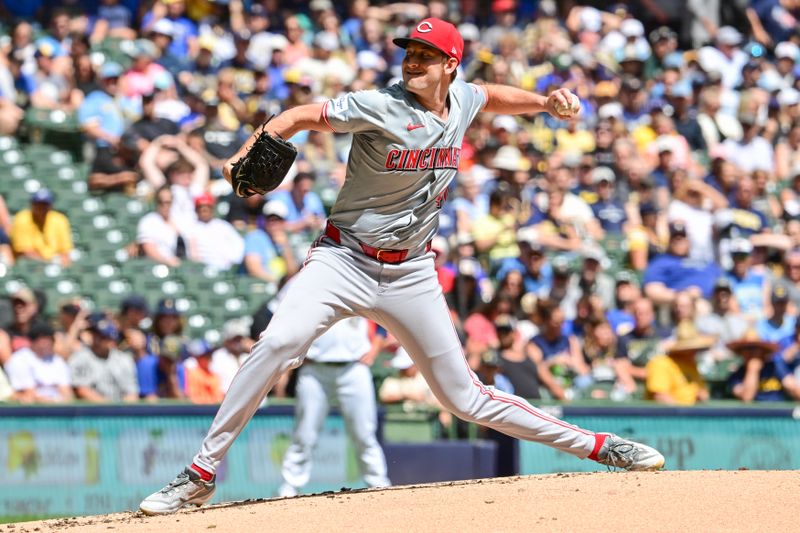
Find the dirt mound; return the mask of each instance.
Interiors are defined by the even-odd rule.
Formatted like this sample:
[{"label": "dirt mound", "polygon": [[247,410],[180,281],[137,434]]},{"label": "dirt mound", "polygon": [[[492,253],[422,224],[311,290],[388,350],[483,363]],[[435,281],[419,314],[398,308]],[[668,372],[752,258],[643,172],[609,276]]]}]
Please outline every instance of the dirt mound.
[{"label": "dirt mound", "polygon": [[429,532],[482,531],[523,532],[535,530],[548,531],[743,531],[794,530],[797,524],[796,497],[800,481],[800,471],[688,471],[684,472],[563,474],[492,479],[373,490],[350,491],[293,498],[218,505],[165,517],[146,517],[132,513],[31,522],[0,526],[1,533],[66,532],[85,533],[119,531],[135,533],[154,532],[261,532],[265,531],[352,532]]}]

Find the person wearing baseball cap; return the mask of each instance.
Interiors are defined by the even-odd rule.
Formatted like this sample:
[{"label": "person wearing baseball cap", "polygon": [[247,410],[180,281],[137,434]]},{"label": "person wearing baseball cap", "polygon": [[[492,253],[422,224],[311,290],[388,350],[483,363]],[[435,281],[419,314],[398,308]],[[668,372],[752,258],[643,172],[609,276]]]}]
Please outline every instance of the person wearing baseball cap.
[{"label": "person wearing baseball cap", "polygon": [[216,198],[207,191],[194,198],[195,211],[197,218],[187,232],[189,252],[189,258],[204,264],[215,267],[221,270],[227,270],[234,266],[242,263],[245,251],[245,242],[243,238],[231,223],[215,216]]},{"label": "person wearing baseball cap", "polygon": [[464,41],[453,24],[432,16],[416,23],[411,31],[393,42],[405,51],[401,66],[402,80],[383,89],[348,92],[329,100],[290,107],[253,131],[249,139],[223,164],[223,176],[231,183],[241,184],[238,163],[264,134],[289,139],[306,130],[352,134],[343,186],[302,271],[289,282],[268,327],[237,374],[195,458],[167,487],[146,497],[139,507],[146,514],[169,514],[187,505],[203,505],[214,496],[216,469],[267,393],[288,368],[297,363],[315,337],[348,314],[386,313],[398,338],[402,338],[431,388],[454,415],[530,441],[541,443],[578,457],[631,470],[658,470],[666,463],[663,455],[653,448],[607,433],[596,433],[531,414],[536,411],[521,398],[498,403],[479,393],[482,386],[464,363],[462,347],[446,305],[433,304],[430,295],[441,292],[429,245],[440,224],[440,213],[452,180],[457,176],[466,129],[479,112],[515,115],[546,113],[559,120],[573,119],[580,111],[579,97],[563,87],[544,95],[507,85],[477,85],[457,79],[457,70],[463,59]]},{"label": "person wearing baseball cap", "polygon": [[16,350],[4,366],[11,386],[14,391],[14,399],[24,403],[43,402],[52,403],[69,401],[73,399],[70,371],[65,360],[54,353],[54,330],[50,325],[44,322],[37,322],[31,326],[28,332],[29,345]]},{"label": "person wearing baseball cap", "polygon": [[22,257],[33,260],[49,262],[57,258],[62,266],[67,266],[71,264],[70,253],[73,248],[72,233],[70,224],[68,219],[63,213],[53,210],[54,196],[52,192],[45,188],[40,188],[31,195],[29,208],[21,210],[14,216],[9,237],[16,257]]},{"label": "person wearing baseball cap", "polygon": [[91,341],[89,345],[84,345],[69,357],[68,361],[77,398],[91,402],[128,402],[139,401],[139,392],[136,365],[131,354],[118,348],[119,331],[114,323],[107,318],[103,318],[90,326]]}]

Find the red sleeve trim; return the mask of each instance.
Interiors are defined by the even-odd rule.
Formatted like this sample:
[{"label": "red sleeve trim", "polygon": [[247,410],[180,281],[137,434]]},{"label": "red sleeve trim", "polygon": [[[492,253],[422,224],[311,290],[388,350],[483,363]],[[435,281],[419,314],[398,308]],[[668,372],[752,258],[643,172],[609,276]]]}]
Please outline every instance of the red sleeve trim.
[{"label": "red sleeve trim", "polygon": [[330,123],[327,116],[327,110],[330,100],[327,100],[324,104],[322,110],[322,118],[326,125],[334,132],[336,132],[336,130]]}]

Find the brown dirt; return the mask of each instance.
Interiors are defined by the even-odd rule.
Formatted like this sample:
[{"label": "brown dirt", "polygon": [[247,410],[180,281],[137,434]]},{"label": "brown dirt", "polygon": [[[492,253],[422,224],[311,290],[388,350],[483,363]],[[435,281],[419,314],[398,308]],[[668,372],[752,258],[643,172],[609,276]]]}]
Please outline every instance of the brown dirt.
[{"label": "brown dirt", "polygon": [[164,517],[146,517],[132,513],[31,522],[0,526],[0,533],[65,532],[93,533],[118,531],[135,533],[156,532],[301,532],[434,532],[620,531],[674,532],[679,531],[789,531],[797,528],[796,497],[800,488],[800,471],[688,471],[684,472],[563,474],[493,479],[374,490],[352,491],[264,501],[217,505]]}]

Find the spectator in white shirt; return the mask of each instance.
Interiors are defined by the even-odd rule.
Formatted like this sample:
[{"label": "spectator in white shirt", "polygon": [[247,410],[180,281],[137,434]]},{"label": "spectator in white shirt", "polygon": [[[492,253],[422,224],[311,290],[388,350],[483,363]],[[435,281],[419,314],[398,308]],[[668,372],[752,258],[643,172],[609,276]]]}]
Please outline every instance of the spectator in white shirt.
[{"label": "spectator in white shirt", "polygon": [[197,220],[188,232],[190,259],[224,270],[230,269],[232,266],[241,264],[243,260],[245,247],[243,238],[229,222],[215,217],[215,199],[210,193],[205,193],[195,198],[195,208],[197,216]]},{"label": "spectator in white shirt", "polygon": [[183,241],[182,246],[185,246],[185,242],[171,216],[170,212],[174,196],[169,187],[165,185],[158,189],[155,196],[156,204],[156,210],[142,217],[137,226],[137,243],[141,248],[143,255],[157,262],[175,267],[179,265],[181,261],[179,257],[179,241]]},{"label": "spectator in white shirt", "polygon": [[16,400],[25,403],[58,403],[73,400],[73,395],[69,368],[63,358],[54,354],[54,331],[52,327],[44,323],[37,323],[29,330],[30,347],[22,348],[14,353],[6,365],[6,371]]},{"label": "spectator in white shirt", "polygon": [[221,347],[214,351],[211,357],[210,370],[220,378],[220,382],[223,393],[227,392],[230,385],[241,364],[247,356],[254,341],[249,338],[249,328],[243,319],[232,319],[225,323],[222,331],[223,343]]}]

